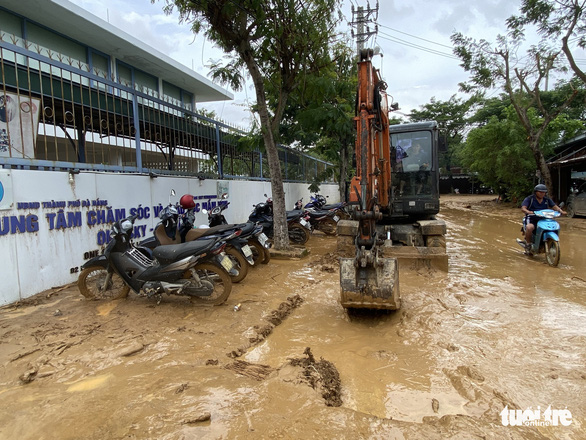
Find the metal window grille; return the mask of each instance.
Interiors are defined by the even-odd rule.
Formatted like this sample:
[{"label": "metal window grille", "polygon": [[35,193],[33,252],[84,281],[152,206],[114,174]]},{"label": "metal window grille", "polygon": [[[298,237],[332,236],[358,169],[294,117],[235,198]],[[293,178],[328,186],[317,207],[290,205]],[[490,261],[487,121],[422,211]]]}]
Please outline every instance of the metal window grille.
[{"label": "metal window grille", "polygon": [[[248,151],[238,144],[244,132],[225,123],[202,116],[174,99],[147,88],[119,82],[107,73],[11,35],[0,31],[0,166],[31,169],[77,169],[204,176],[211,178],[242,179],[270,179],[266,153],[260,150]],[[287,181],[311,181],[332,165],[291,148],[279,146],[283,177]]]}]

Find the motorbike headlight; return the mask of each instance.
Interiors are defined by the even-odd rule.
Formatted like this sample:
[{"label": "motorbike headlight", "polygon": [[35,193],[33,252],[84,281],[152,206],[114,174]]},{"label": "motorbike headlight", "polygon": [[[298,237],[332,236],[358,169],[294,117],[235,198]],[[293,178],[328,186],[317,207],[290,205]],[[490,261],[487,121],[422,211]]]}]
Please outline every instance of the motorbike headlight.
[{"label": "motorbike headlight", "polygon": [[131,221],[129,220],[124,220],[121,222],[121,226],[122,232],[126,233],[127,232],[132,229],[133,226]]}]

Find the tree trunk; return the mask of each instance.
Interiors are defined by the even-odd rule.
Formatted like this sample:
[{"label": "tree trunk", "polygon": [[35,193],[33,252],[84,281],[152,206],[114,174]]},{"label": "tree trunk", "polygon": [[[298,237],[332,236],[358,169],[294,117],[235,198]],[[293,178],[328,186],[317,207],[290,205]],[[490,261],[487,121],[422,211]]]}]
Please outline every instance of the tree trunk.
[{"label": "tree trunk", "polygon": [[275,248],[280,250],[289,248],[289,242],[286,218],[285,197],[281,170],[277,147],[274,139],[269,112],[266,102],[266,95],[264,87],[263,78],[257,65],[254,60],[250,55],[250,51],[245,48],[241,51],[241,55],[247,66],[254,83],[256,94],[258,111],[261,122],[261,126],[262,134],[268,158],[268,162],[271,178],[272,197],[273,201],[274,243]]},{"label": "tree trunk", "polygon": [[539,147],[539,137],[533,139],[532,137],[530,147],[532,151],[538,168],[540,172],[545,185],[546,185],[551,194],[553,191],[552,180],[550,171],[544,156]]},{"label": "tree trunk", "polygon": [[346,192],[346,182],[348,166],[348,148],[345,144],[340,151],[340,177],[339,186],[340,200],[345,202]]}]

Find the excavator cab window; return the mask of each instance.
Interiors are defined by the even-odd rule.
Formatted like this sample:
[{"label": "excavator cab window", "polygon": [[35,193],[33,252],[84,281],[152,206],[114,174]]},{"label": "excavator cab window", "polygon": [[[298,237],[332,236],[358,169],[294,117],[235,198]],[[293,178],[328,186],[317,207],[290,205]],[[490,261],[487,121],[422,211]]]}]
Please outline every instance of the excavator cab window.
[{"label": "excavator cab window", "polygon": [[431,195],[432,191],[431,178],[431,172],[435,169],[431,147],[432,143],[431,132],[427,131],[421,131],[419,132],[398,133],[391,135],[391,150],[392,184],[395,194],[402,196],[410,196]]}]

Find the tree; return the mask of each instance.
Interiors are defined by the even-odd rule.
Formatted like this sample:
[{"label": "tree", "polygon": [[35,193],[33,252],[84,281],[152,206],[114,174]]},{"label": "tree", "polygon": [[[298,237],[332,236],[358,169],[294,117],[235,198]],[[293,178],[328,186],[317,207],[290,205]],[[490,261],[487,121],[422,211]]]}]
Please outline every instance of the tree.
[{"label": "tree", "polygon": [[532,24],[536,25],[543,39],[542,45],[546,44],[561,49],[565,55],[574,73],[582,82],[586,83],[586,73],[578,65],[574,56],[573,49],[586,49],[586,17],[585,12],[586,0],[522,0],[520,9],[521,15],[511,17],[506,21],[515,38],[523,35],[527,25]]},{"label": "tree", "polygon": [[[521,200],[532,188],[535,183],[535,163],[531,150],[527,148],[526,132],[519,120],[516,112],[506,94],[502,94],[500,98],[492,98],[485,101],[468,120],[477,127],[470,131],[462,149],[457,153],[461,163],[471,171],[477,173],[480,180],[508,199]],[[546,158],[550,158],[561,139],[575,136],[584,126],[584,122],[574,117],[577,109],[567,108],[548,125],[541,138],[541,150]],[[558,100],[563,100],[567,93],[565,84],[561,83],[554,90],[542,93],[542,100],[552,106]],[[541,117],[537,108],[528,109],[528,115],[533,125],[538,125]]]},{"label": "tree", "polygon": [[357,67],[354,52],[348,45],[341,43],[334,46],[330,54],[332,60],[325,67],[307,77],[307,81],[304,88],[295,93],[290,105],[286,112],[286,130],[289,142],[297,142],[303,147],[308,148],[322,159],[332,162],[337,165],[340,196],[343,200],[346,192],[345,183],[349,176],[350,166],[350,161],[356,136],[353,119],[355,112],[355,105],[357,82]]},{"label": "tree", "polygon": [[[492,47],[490,43],[484,40],[477,42],[456,32],[452,37],[455,47],[454,52],[462,61],[462,67],[472,75],[469,82],[460,86],[464,91],[481,91],[495,87],[503,87],[526,133],[527,145],[531,151],[537,168],[547,187],[552,187],[551,175],[541,148],[541,139],[549,124],[570,105],[577,93],[575,89],[570,91],[561,104],[547,108],[542,99],[542,91],[551,73],[561,69],[558,58],[559,52],[546,51],[533,47],[528,51],[525,63],[513,56],[518,51],[522,40],[498,36],[496,46]],[[539,115],[537,119],[531,117],[531,113],[536,109]]]},{"label": "tree", "polygon": [[453,158],[460,147],[463,141],[465,134],[468,129],[468,125],[467,118],[468,114],[479,99],[477,95],[465,100],[452,95],[448,101],[439,101],[432,97],[430,103],[420,106],[420,110],[411,109],[410,116],[410,120],[414,122],[434,120],[437,121],[441,131],[446,137],[448,146],[448,150],[443,157],[442,164],[449,171],[453,163]]},{"label": "tree", "polygon": [[[178,9],[182,21],[190,22],[194,33],[202,32],[228,55],[224,63],[216,63],[213,67],[213,78],[238,91],[243,85],[242,68],[246,68],[253,82],[256,94],[256,102],[253,109],[259,116],[262,135],[267,154],[271,180],[274,207],[275,247],[281,249],[288,247],[288,240],[283,182],[276,143],[280,122],[289,97],[293,90],[302,85],[305,74],[318,66],[327,54],[329,40],[333,33],[336,24],[335,13],[340,0],[166,0],[166,10]],[[270,96],[278,97],[272,103],[268,102]]]},{"label": "tree", "polygon": [[[531,152],[526,146],[526,136],[525,131],[519,123],[516,113],[511,104],[506,107],[501,107],[501,112],[489,115],[480,126],[471,130],[462,148],[457,154],[462,164],[472,172],[477,173],[479,180],[507,198],[515,200],[523,197],[532,188],[535,165]],[[478,115],[479,119],[485,117]]]}]

